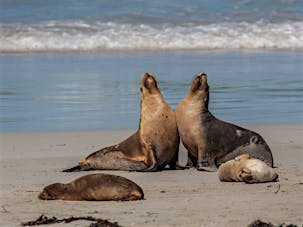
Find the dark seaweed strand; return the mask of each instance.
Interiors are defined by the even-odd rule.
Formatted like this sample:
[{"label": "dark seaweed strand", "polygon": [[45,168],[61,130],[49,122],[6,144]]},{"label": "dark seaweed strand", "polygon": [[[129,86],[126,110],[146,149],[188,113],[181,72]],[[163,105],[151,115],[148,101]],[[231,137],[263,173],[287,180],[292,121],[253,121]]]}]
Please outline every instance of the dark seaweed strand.
[{"label": "dark seaweed strand", "polygon": [[123,227],[116,222],[110,222],[107,220],[96,218],[90,216],[84,217],[73,217],[73,216],[69,218],[58,219],[55,217],[50,218],[42,214],[37,220],[33,221],[25,222],[21,223],[21,226],[32,226],[48,224],[61,223],[61,222],[68,223],[75,221],[81,220],[94,221],[95,223],[90,224],[89,227]]},{"label": "dark seaweed strand", "polygon": [[[267,223],[260,220],[256,220],[254,221],[246,227],[298,227],[297,225],[291,224],[286,224],[284,223],[280,225],[276,226],[271,223]],[[303,225],[301,226],[303,227]]]}]

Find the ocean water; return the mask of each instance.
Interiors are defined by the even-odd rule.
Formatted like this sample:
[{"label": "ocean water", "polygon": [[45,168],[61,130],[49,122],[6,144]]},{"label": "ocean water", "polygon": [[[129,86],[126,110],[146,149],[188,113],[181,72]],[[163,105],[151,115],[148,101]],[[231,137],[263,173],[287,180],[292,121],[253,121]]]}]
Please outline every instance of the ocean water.
[{"label": "ocean water", "polygon": [[101,52],[106,51],[141,50],[202,50],[225,49],[303,49],[303,0],[231,0],[227,1],[215,0],[193,0],[187,1],[173,0],[161,1],[157,0],[153,1],[132,0],[118,1],[101,1],[97,0],[85,1],[61,0],[44,1],[34,0],[0,0],[0,53],[46,51],[94,51]]},{"label": "ocean water", "polygon": [[229,52],[136,52],[131,54],[127,52],[99,54],[78,54],[18,55],[0,56],[1,67],[0,100],[0,131],[43,131],[97,129],[120,129],[125,128],[132,129],[138,126],[140,102],[140,80],[143,72],[152,72],[156,77],[163,96],[174,109],[188,91],[192,80],[195,74],[200,71],[207,73],[210,87],[210,110],[220,119],[242,125],[253,124],[303,124],[303,118],[303,73],[303,52],[295,51],[283,51]]},{"label": "ocean water", "polygon": [[0,0],[0,132],[110,129],[133,129],[138,126],[140,94],[139,90],[141,75],[145,72],[153,73],[157,77],[163,96],[174,109],[187,92],[194,76],[198,71],[206,72],[211,88],[210,110],[220,119],[242,125],[253,124],[303,124],[303,0],[265,0],[261,1],[241,0],[219,1],[215,0],[167,1],[102,1],[96,0],[86,1],[58,0],[47,1],[29,0]]}]

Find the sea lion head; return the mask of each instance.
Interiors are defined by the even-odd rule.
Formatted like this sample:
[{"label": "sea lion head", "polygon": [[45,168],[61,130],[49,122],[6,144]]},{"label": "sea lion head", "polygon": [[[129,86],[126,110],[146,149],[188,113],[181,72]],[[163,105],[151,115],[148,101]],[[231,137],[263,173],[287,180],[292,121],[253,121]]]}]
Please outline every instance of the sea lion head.
[{"label": "sea lion head", "polygon": [[159,90],[156,79],[155,78],[152,74],[146,73],[144,73],[141,80],[141,89],[140,87],[141,92],[143,95],[148,93],[149,94],[155,94],[159,93]]},{"label": "sea lion head", "polygon": [[38,195],[38,198],[42,200],[54,200],[59,198],[57,197],[61,195],[65,192],[66,188],[64,184],[59,183],[55,183],[45,187],[42,192]]},{"label": "sea lion head", "polygon": [[205,73],[199,72],[200,73],[196,74],[193,80],[192,85],[189,92],[190,97],[196,99],[200,101],[201,100],[205,107],[208,108],[209,96],[209,86],[207,82],[207,76]]}]

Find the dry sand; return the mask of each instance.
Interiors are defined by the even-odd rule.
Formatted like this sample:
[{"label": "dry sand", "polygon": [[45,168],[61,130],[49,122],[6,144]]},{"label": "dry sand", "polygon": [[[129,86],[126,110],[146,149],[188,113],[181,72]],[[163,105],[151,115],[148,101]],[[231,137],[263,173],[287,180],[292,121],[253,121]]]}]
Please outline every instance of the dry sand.
[{"label": "dry sand", "polygon": [[[63,168],[71,167],[88,154],[107,145],[115,144],[128,136],[132,132],[127,130],[111,131],[28,133],[0,133],[1,155],[1,164],[0,181],[1,185],[0,226],[20,226],[21,222],[33,220],[42,214],[64,218],[72,216],[92,216],[117,222],[121,225],[128,226],[246,226],[257,218],[275,224],[290,223],[302,226],[303,219],[303,125],[276,125],[274,126],[246,126],[260,133],[270,145],[279,174],[280,181],[275,183],[255,184],[251,185],[243,183],[227,183],[219,182],[216,173],[199,172],[194,169],[170,171],[168,170],[152,173],[125,172],[119,171],[103,171],[126,177],[138,183],[143,189],[145,193],[145,200],[129,202],[107,202],[41,201],[37,198],[38,192],[46,185],[56,182],[68,182],[89,172],[67,173],[60,172]],[[90,222],[80,221],[69,224],[69,226],[87,226]],[[183,147],[180,147],[180,159],[183,164],[186,158],[186,153]],[[66,226],[66,224],[55,224],[54,226]],[[88,173],[95,173],[99,171],[91,171]]]}]

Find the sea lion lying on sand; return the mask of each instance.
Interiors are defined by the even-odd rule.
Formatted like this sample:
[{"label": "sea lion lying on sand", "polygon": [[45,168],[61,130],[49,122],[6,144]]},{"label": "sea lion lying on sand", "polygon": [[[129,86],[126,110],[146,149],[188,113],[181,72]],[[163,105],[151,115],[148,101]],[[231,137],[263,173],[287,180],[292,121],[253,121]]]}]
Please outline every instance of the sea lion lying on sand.
[{"label": "sea lion lying on sand", "polygon": [[278,175],[274,169],[270,167],[262,161],[258,159],[250,158],[249,154],[243,154],[233,159],[228,161],[220,166],[218,170],[218,176],[221,181],[231,181],[251,183],[258,183],[275,181],[278,179]]},{"label": "sea lion lying on sand", "polygon": [[179,142],[179,136],[174,111],[168,104],[163,97],[158,87],[155,77],[150,74],[146,73],[142,76],[141,85],[141,99],[139,128],[134,134],[119,144],[104,148],[89,155],[75,167],[63,171],[68,172],[84,170],[114,170],[137,171],[155,171],[163,169],[168,163],[171,169],[175,169],[178,158]]},{"label": "sea lion lying on sand", "polygon": [[198,73],[193,80],[192,85],[187,95],[179,104],[176,109],[176,119],[181,140],[188,152],[188,167],[196,166],[198,170],[215,171],[217,166],[242,154],[247,153],[252,157],[262,160],[271,167],[273,166],[273,160],[271,150],[263,138],[255,132],[220,120],[211,114],[208,108],[209,98],[209,87],[206,74],[202,73]]},{"label": "sea lion lying on sand", "polygon": [[114,175],[106,174],[90,174],[79,178],[67,184],[57,183],[46,186],[43,190],[39,195],[38,198],[42,200],[82,200],[97,201],[120,200],[126,201],[129,200],[138,200],[143,199],[144,195],[143,190],[135,183],[130,180],[123,177]]}]

